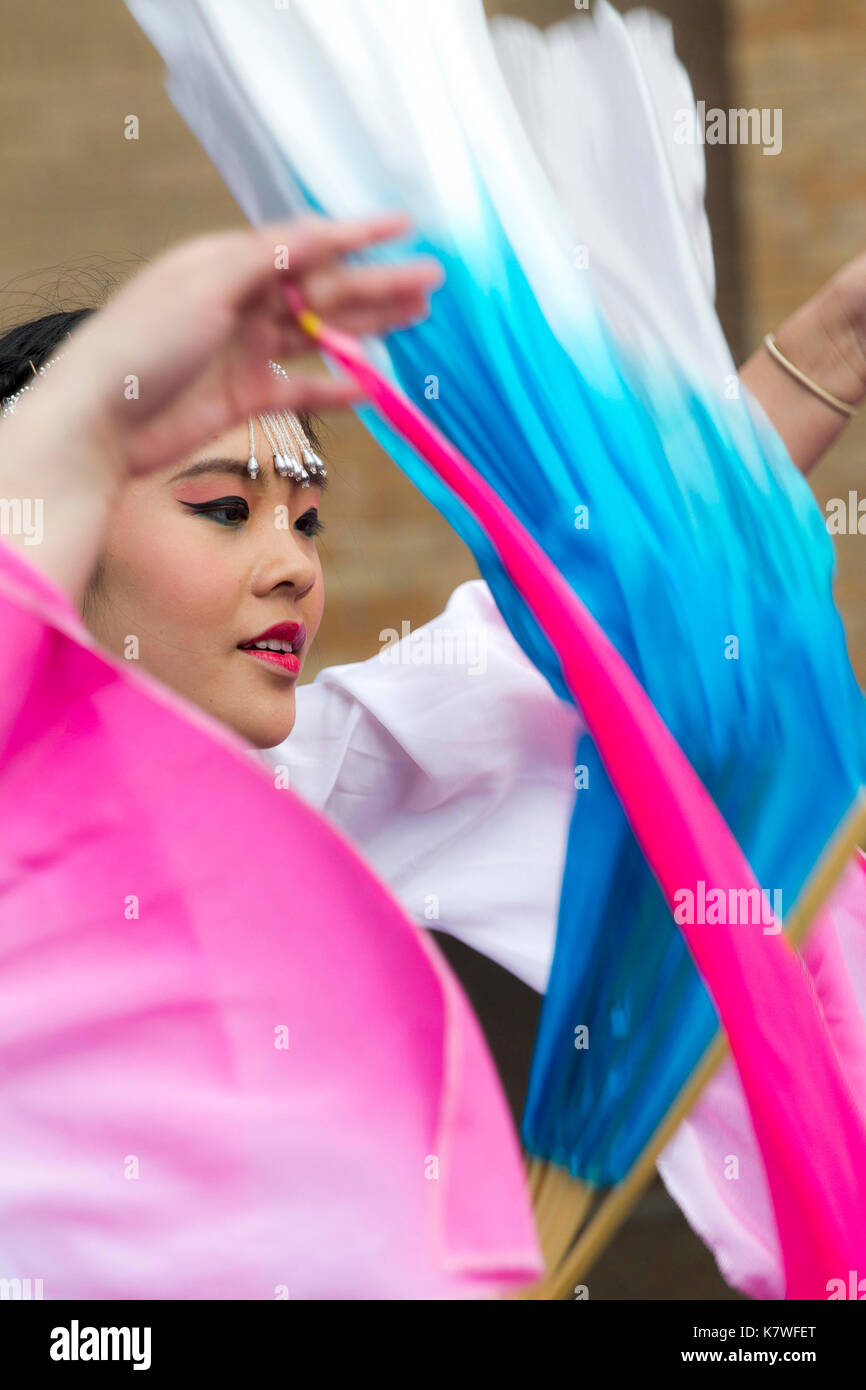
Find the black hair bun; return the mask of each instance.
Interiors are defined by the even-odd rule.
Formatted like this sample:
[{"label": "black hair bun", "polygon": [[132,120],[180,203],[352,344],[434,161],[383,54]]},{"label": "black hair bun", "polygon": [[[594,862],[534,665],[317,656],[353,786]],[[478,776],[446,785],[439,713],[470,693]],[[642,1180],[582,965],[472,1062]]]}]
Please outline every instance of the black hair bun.
[{"label": "black hair bun", "polygon": [[95,311],[90,307],[71,311],[59,311],[16,325],[0,337],[0,399],[4,399],[26,386],[33,377],[33,370],[56,354],[65,338],[79,322]]}]

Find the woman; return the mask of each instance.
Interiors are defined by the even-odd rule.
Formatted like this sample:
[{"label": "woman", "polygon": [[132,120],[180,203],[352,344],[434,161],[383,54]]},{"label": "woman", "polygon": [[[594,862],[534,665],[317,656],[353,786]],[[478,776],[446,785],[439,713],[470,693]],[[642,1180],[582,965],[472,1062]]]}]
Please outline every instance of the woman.
[{"label": "woman", "polygon": [[[94,638],[118,659],[131,659],[258,750],[359,843],[417,920],[460,936],[543,992],[550,964],[561,866],[571,798],[562,769],[569,767],[580,717],[556,698],[508,633],[481,581],[463,587],[430,631],[483,635],[487,676],[483,696],[464,670],[378,660],[325,673],[302,693],[300,733],[284,745],[294,725],[297,681],[323,613],[322,573],[315,546],[325,475],[316,467],[304,481],[279,475],[278,413],[288,406],[304,432],[289,439],[299,463],[316,442],[307,410],[351,403],[359,394],[349,384],[318,377],[274,375],[265,360],[305,346],[282,306],[272,247],[290,236],[292,265],[310,303],[354,331],[372,332],[421,315],[440,274],[431,262],[396,269],[354,270],[336,266],[336,255],[400,230],[400,218],[344,229],[323,223],[207,238],[172,251],[144,271],[93,316],[57,316],[15,329],[0,345],[6,414],[0,433],[1,490],[11,496],[24,478],[46,506],[45,539],[34,547],[23,533],[6,539],[78,605]],[[708,1182],[709,1162],[702,1149],[723,1114],[743,1117],[727,1078],[727,1095],[686,1130],[687,1160],[667,1154],[661,1169],[701,1235],[716,1248],[727,1276],[759,1293],[772,1293],[778,1274],[769,1208],[759,1209],[760,1240],[734,1200]],[[808,362],[812,376],[856,405],[866,392],[859,310],[862,262],[847,268],[777,334],[789,358]],[[811,466],[846,419],[761,350],[742,373],[804,468]],[[860,881],[855,873],[838,896],[837,924],[860,927]],[[462,739],[446,758],[437,731],[443,701],[452,722],[460,699]],[[12,399],[45,362],[52,364],[32,388]]]}]

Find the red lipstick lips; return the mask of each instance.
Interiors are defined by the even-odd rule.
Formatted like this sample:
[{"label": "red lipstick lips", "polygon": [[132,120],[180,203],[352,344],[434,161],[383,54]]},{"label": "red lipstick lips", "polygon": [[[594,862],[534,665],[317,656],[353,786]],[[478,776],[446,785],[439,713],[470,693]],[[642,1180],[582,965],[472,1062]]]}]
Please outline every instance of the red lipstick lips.
[{"label": "red lipstick lips", "polygon": [[296,654],[303,646],[306,639],[306,632],[304,623],[288,622],[279,622],[248,641],[238,644],[238,648],[255,658],[283,670],[292,675],[296,675],[300,670],[300,660]]}]

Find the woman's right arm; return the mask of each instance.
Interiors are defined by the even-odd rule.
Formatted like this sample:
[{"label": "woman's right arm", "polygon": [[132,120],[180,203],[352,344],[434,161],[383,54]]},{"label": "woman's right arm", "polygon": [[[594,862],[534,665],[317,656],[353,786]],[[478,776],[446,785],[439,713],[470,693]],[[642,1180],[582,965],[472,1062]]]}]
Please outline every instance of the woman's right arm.
[{"label": "woman's right arm", "polygon": [[309,342],[285,305],[284,283],[297,283],[308,306],[351,333],[382,333],[427,315],[429,292],[442,281],[441,267],[428,256],[393,265],[347,265],[342,256],[405,233],[409,224],[403,214],[389,214],[359,222],[339,223],[312,216],[251,230],[208,235],[174,247],[138,274],[71,336],[68,349],[0,425],[0,499],[36,502],[44,510],[41,541],[13,531],[3,536],[79,606],[101,549],[112,508],[127,478],[169,465],[230,426],[263,409],[320,410],[350,405],[362,397],[356,383],[307,372],[277,378],[267,361],[309,352]]}]

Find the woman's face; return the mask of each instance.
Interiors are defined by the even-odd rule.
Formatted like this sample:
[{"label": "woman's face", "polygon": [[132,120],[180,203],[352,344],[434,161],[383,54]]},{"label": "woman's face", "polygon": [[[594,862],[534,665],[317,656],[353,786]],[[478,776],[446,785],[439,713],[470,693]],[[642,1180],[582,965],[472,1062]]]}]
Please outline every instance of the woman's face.
[{"label": "woman's face", "polygon": [[[259,420],[255,421],[255,451],[261,470],[255,481],[245,472],[250,442],[246,424],[223,434],[182,462],[126,485],[113,517],[101,562],[101,581],[85,607],[84,621],[94,636],[119,658],[138,659],[149,672],[262,749],[280,743],[294,727],[296,682],[321,620],[325,596],[316,540],[321,485],[314,480],[305,488],[277,474]],[[279,624],[290,624],[278,636],[293,652],[256,654],[241,648]]]}]

